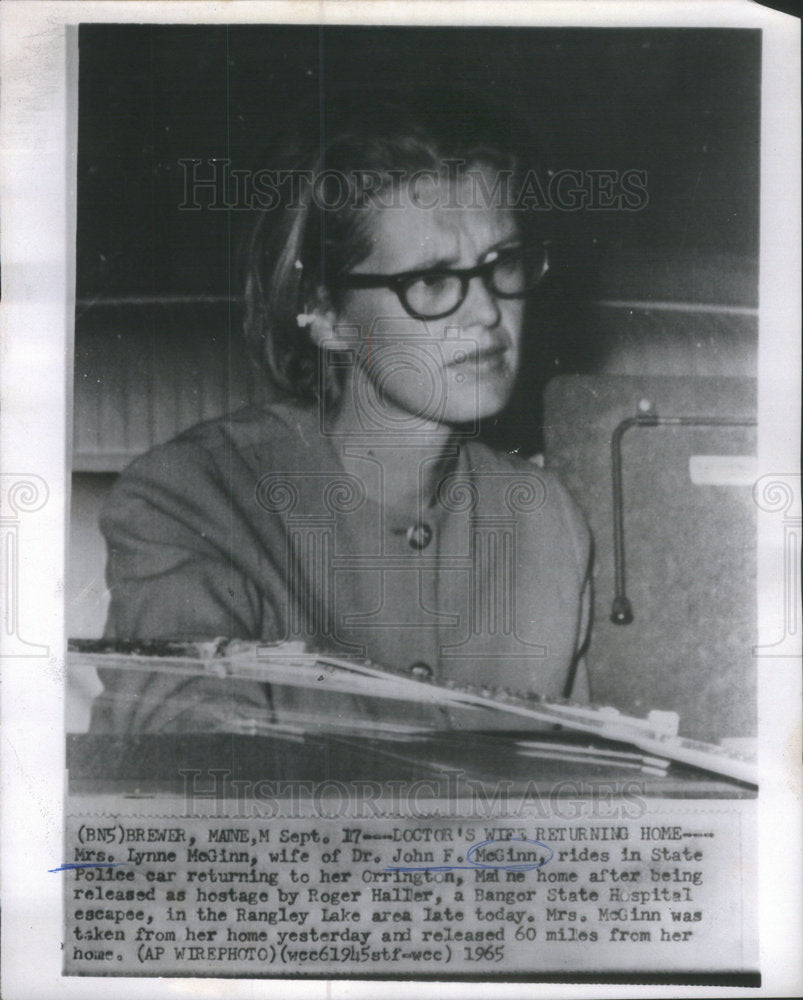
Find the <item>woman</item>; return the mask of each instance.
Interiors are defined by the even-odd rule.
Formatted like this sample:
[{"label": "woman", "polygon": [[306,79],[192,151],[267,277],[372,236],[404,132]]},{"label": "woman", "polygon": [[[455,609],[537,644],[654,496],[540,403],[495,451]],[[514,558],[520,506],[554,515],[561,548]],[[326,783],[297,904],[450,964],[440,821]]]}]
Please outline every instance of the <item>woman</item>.
[{"label": "woman", "polygon": [[[118,638],[300,640],[312,648],[362,658],[439,681],[484,683],[550,695],[584,696],[585,678],[577,667],[586,631],[590,540],[579,511],[553,474],[479,443],[477,425],[500,411],[510,398],[520,363],[525,307],[549,265],[516,196],[524,162],[510,140],[516,133],[498,112],[456,93],[397,96],[372,91],[338,96],[307,133],[295,118],[295,132],[275,143],[260,189],[265,199],[244,254],[245,330],[277,392],[276,402],[199,425],[135,462],[120,478],[101,523],[108,544],[111,603],[107,635]],[[107,673],[94,713],[94,730],[120,732],[235,729],[277,710],[277,692],[259,683]],[[283,691],[283,706],[314,712],[313,696]]]}]

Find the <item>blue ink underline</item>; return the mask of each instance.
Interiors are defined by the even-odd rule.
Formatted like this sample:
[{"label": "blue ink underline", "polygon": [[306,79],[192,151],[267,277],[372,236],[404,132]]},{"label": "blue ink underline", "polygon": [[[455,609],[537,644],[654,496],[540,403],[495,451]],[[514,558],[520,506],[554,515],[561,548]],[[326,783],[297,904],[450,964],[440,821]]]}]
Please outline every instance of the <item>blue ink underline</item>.
[{"label": "blue ink underline", "polygon": [[127,862],[114,862],[104,863],[98,862],[92,863],[88,862],[86,863],[66,863],[57,868],[47,870],[50,874],[68,870],[72,870],[86,868],[100,868],[123,866]]}]

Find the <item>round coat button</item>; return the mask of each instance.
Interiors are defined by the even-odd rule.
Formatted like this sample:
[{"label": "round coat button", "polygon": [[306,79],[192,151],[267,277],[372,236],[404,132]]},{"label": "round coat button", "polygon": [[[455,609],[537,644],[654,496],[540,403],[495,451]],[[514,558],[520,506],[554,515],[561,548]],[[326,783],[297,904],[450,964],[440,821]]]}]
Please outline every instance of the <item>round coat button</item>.
[{"label": "round coat button", "polygon": [[433,676],[433,672],[430,666],[426,663],[422,661],[417,661],[408,668],[410,672],[417,680],[431,680]]},{"label": "round coat button", "polygon": [[418,550],[422,550],[430,544],[433,535],[431,527],[426,523],[421,522],[407,529],[406,536],[407,541],[411,548]]}]

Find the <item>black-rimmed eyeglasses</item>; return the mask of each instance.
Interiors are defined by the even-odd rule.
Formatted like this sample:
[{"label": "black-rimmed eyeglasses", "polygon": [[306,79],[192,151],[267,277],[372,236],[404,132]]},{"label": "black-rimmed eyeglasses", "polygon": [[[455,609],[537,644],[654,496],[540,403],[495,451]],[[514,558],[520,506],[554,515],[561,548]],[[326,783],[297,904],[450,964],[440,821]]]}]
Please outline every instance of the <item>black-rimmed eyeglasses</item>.
[{"label": "black-rimmed eyeglasses", "polygon": [[447,317],[458,310],[467,297],[470,281],[478,276],[491,294],[502,299],[522,298],[535,289],[547,272],[549,266],[546,245],[535,246],[506,248],[490,253],[484,262],[471,268],[459,269],[432,268],[405,272],[391,275],[354,273],[337,280],[334,285],[344,289],[389,288],[394,291],[407,313],[416,319],[429,320]]}]

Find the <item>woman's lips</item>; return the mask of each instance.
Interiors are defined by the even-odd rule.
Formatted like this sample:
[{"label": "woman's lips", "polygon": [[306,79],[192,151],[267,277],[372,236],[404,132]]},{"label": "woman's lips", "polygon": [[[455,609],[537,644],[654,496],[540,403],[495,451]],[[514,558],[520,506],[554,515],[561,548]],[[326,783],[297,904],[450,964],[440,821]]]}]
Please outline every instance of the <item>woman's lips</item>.
[{"label": "woman's lips", "polygon": [[499,347],[491,348],[470,354],[459,354],[446,366],[451,369],[462,370],[476,370],[481,371],[499,369],[504,368],[507,351],[507,347],[499,345]]}]

